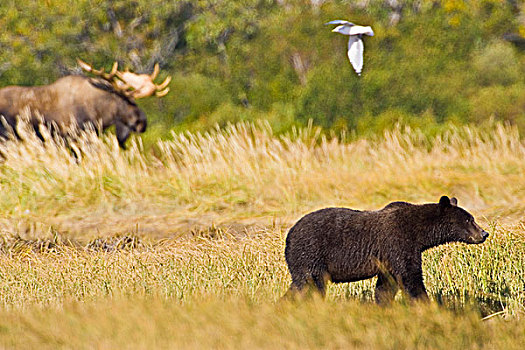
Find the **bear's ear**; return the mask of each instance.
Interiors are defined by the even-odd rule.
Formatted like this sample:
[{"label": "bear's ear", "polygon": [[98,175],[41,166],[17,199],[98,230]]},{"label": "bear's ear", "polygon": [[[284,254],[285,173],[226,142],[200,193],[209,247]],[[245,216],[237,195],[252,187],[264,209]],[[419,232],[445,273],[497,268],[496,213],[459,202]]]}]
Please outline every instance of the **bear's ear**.
[{"label": "bear's ear", "polygon": [[451,201],[448,196],[442,196],[439,201],[439,205],[443,207],[447,207],[452,205],[451,202]]},{"label": "bear's ear", "polygon": [[454,197],[453,196],[450,200],[451,205],[453,206],[457,206],[457,199]]}]

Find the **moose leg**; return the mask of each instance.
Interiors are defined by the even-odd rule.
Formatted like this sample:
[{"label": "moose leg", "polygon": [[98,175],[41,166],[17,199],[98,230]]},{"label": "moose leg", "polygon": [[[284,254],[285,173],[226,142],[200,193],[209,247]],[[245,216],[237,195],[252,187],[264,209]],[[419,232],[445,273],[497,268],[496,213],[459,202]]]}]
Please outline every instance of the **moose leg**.
[{"label": "moose leg", "polygon": [[125,143],[129,136],[131,132],[131,129],[126,125],[120,121],[116,121],[115,125],[116,127],[116,134],[119,145],[122,149],[126,149],[125,144]]}]

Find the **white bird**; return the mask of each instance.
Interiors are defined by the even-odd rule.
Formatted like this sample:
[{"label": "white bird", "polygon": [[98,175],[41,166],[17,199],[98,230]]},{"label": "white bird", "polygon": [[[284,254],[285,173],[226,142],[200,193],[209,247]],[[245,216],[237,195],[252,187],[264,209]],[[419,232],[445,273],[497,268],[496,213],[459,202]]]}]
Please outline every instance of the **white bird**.
[{"label": "white bird", "polygon": [[333,24],[339,25],[331,31],[336,32],[345,35],[349,35],[348,47],[348,51],[347,53],[349,60],[357,74],[360,76],[362,71],[363,63],[363,55],[364,47],[362,39],[363,35],[373,36],[374,32],[370,26],[360,26],[344,20],[334,20],[324,24],[326,25]]}]

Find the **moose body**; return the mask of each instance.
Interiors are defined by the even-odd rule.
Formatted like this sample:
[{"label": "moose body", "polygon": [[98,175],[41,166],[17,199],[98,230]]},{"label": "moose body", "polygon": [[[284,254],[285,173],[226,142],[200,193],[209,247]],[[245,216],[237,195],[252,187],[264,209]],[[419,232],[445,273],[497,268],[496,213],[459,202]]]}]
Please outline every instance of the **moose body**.
[{"label": "moose body", "polygon": [[146,97],[154,94],[159,97],[165,96],[168,92],[169,76],[160,86],[153,82],[159,71],[158,63],[151,75],[143,74],[137,74],[127,71],[123,72],[117,71],[118,65],[115,61],[111,73],[105,73],[103,69],[97,70],[85,62],[77,60],[82,69],[97,76],[95,78],[77,75],[66,76],[49,85],[28,87],[18,86],[10,86],[0,89],[0,114],[8,124],[0,123],[0,137],[5,138],[8,133],[7,125],[16,132],[17,117],[28,109],[31,116],[30,122],[41,139],[38,126],[42,121],[46,126],[53,128],[57,127],[60,134],[64,135],[74,121],[81,130],[89,126],[97,130],[103,130],[113,125],[116,127],[116,134],[120,147],[125,148],[125,142],[132,132],[142,133],[146,130],[147,120],[143,111],[137,106],[135,99]]},{"label": "moose body", "polygon": [[[0,114],[11,128],[15,129],[17,117],[28,108],[32,116],[30,120],[38,133],[38,125],[41,121],[38,115],[42,116],[44,123],[49,126],[56,125],[63,134],[73,120],[82,129],[89,125],[95,128],[105,129],[115,124],[117,138],[120,146],[123,147],[131,132],[145,132],[147,123],[146,116],[133,100],[115,91],[111,85],[100,79],[73,75],[64,77],[49,85],[28,87],[16,86],[10,86],[0,89]],[[4,124],[0,124],[0,137],[7,137],[7,129]]]}]

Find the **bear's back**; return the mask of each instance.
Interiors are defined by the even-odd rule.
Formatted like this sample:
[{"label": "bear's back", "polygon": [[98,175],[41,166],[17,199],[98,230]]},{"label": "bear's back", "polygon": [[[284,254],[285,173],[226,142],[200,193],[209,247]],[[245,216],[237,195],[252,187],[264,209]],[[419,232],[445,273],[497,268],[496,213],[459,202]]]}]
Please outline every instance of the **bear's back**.
[{"label": "bear's back", "polygon": [[318,210],[310,213],[304,216],[289,230],[286,241],[288,245],[294,241],[305,241],[313,244],[314,241],[321,245],[329,241],[338,240],[348,233],[348,228],[367,226],[367,222],[373,222],[377,212],[369,211],[363,211],[346,208],[335,207],[331,207]]},{"label": "bear's back", "polygon": [[327,225],[331,226],[338,223],[350,221],[354,220],[357,217],[366,212],[347,208],[337,207],[329,207],[312,212],[302,217],[294,226],[299,226],[303,227],[312,226],[323,226]]},{"label": "bear's back", "polygon": [[409,207],[413,207],[416,205],[407,202],[399,201],[395,201],[397,202],[392,202],[388,204],[383,208],[380,210],[404,209],[409,208]]}]

